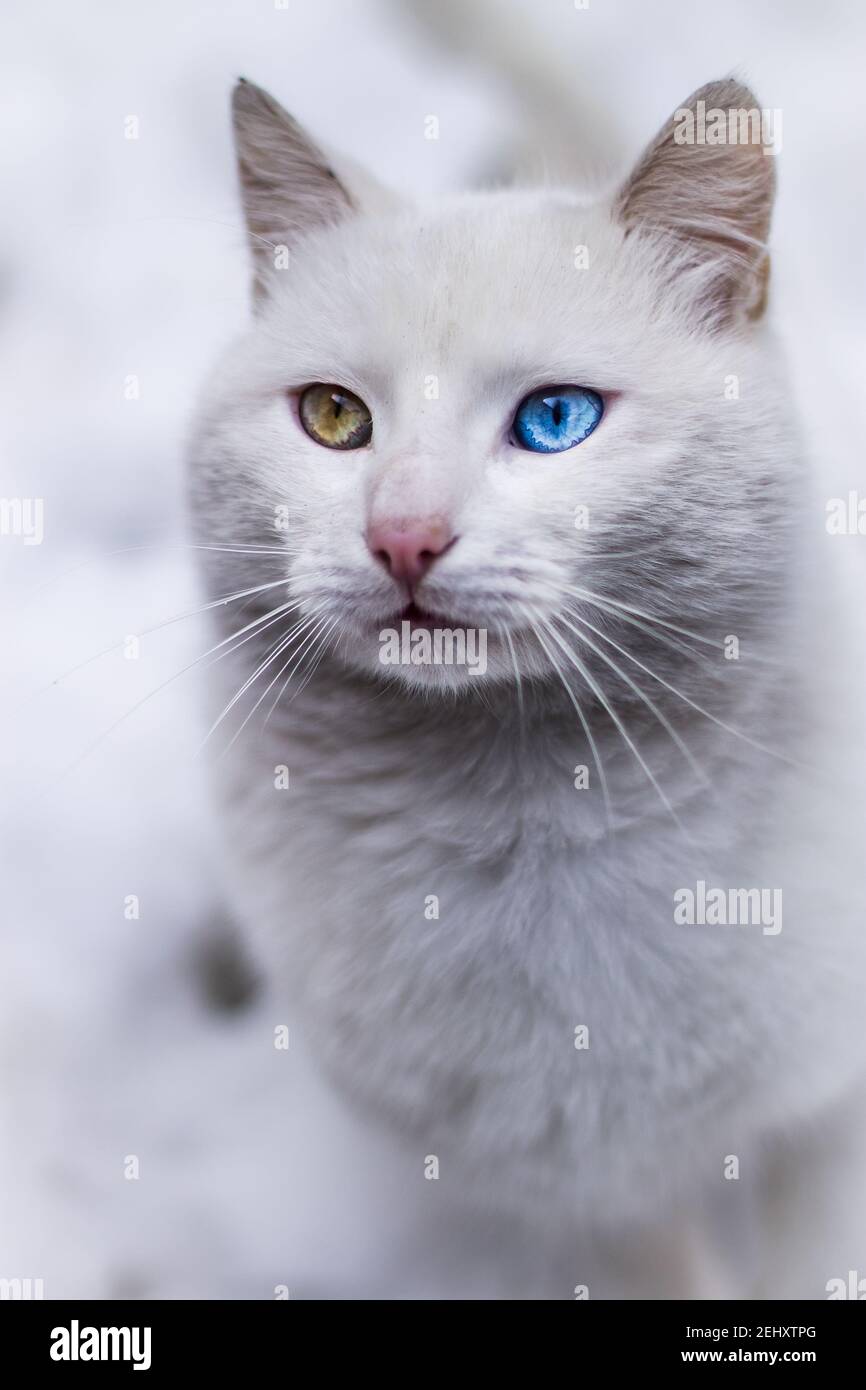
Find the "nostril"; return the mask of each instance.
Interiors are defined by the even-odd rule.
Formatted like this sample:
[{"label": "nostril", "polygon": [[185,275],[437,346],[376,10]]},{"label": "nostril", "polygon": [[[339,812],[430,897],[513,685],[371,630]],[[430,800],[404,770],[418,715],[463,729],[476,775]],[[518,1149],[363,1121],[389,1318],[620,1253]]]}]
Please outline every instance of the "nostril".
[{"label": "nostril", "polygon": [[456,538],[451,533],[450,525],[437,518],[417,522],[391,521],[371,526],[365,539],[373,557],[396,580],[413,584],[419,582],[435,560],[454,544]]}]

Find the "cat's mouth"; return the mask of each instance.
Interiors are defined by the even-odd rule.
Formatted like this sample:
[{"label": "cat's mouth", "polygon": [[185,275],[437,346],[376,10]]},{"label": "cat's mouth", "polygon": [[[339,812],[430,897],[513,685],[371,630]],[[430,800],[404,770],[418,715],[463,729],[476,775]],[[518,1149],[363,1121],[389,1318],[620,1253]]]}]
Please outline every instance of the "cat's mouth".
[{"label": "cat's mouth", "polygon": [[443,615],[434,613],[424,609],[413,600],[405,606],[398,616],[398,622],[409,622],[413,628],[423,628],[430,629],[449,626],[449,619]]},{"label": "cat's mouth", "polygon": [[[390,627],[401,630],[404,623],[408,623],[411,631],[421,631],[454,630],[463,628],[467,624],[458,620],[455,616],[432,610],[413,599],[384,620]],[[379,619],[374,625],[376,630],[381,628],[383,620]]]}]

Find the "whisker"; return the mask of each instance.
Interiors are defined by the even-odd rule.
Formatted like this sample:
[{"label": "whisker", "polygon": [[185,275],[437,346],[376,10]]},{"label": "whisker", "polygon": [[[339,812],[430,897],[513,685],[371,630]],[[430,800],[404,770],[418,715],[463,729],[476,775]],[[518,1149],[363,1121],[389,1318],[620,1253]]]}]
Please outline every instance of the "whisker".
[{"label": "whisker", "polygon": [[[559,620],[605,662],[629,687],[650,710],[684,756],[704,788],[710,789],[712,785],[701,767],[697,763],[688,747],[663,713],[642,688],[638,686],[618,664],[588,637],[560,614]],[[569,610],[571,616],[584,626],[583,621],[579,615]]]},{"label": "whisker", "polygon": [[596,696],[602,706],[606,711],[659,797],[661,802],[681,831],[686,833],[672,805],[621,720],[597,683],[570,647],[561,639],[547,619],[542,619],[544,626],[570,660],[578,672]]},{"label": "whisker", "polygon": [[522,729],[524,722],[524,702],[522,681],[513,641],[510,631],[506,625],[500,625],[497,629],[504,637],[509,650],[511,660],[515,675],[517,701],[518,705],[518,717]]},{"label": "whisker", "polygon": [[613,817],[608,785],[597,745],[589,723],[559,664],[545,643],[529,610],[520,605],[535,636],[560,680],[577,714],[589,746],[598,775],[609,827],[613,829]]},{"label": "whisker", "polygon": [[272,712],[290,682],[302,659],[305,652],[315,643],[328,619],[327,614],[317,620],[311,631],[308,631],[300,648],[292,652],[287,660],[268,684],[247,715],[229,744],[229,749],[243,729],[288,667],[292,668],[283,686],[277,695],[268,713]]},{"label": "whisker", "polygon": [[[137,636],[147,636],[175,623],[241,599],[256,595],[281,585],[286,586],[287,580],[282,579],[251,587],[209,602],[202,606],[171,617],[142,630]],[[35,693],[41,693],[64,680],[103,657],[121,649],[124,644],[122,640],[87,658],[56,677],[46,686]]]},{"label": "whisker", "polygon": [[610,644],[619,652],[696,712],[763,754],[800,769],[810,770],[809,765],[782,753],[772,750],[708,711],[651,669],[607,634],[584,618],[579,619],[602,639]]},{"label": "whisker", "polygon": [[[268,694],[287,667],[294,662],[283,689],[289,682],[306,649],[315,641],[320,632],[322,625],[327,622],[327,615],[317,621],[311,632],[309,630],[299,650],[291,652],[289,658],[273,677],[252,706],[219,756],[223,757],[228,753]],[[231,707],[244,692],[286,648],[315,618],[314,613],[308,621],[300,625],[290,636],[289,642],[283,642],[276,651],[270,654],[267,660],[254,674],[223,713],[214,728],[221,722]],[[213,727],[204,740],[202,748],[213,731]]]},{"label": "whisker", "polygon": [[596,600],[599,604],[606,604],[618,611],[633,614],[653,624],[657,624],[709,646],[717,650],[723,650],[723,644],[718,639],[711,639],[663,619],[659,618],[631,605],[599,595],[585,588],[577,586],[568,586],[570,591],[578,596]]},{"label": "whisker", "polygon": [[[320,666],[329,645],[331,636],[338,627],[339,620],[336,616],[323,635],[318,650],[314,649],[313,660],[304,678],[290,699],[288,703],[299,697]],[[277,698],[270,707],[266,715],[263,725],[263,730],[267,725],[269,718],[285,691],[291,678],[291,674],[281,689]],[[337,631],[338,640],[340,635]]]},{"label": "whisker", "polygon": [[117,548],[99,553],[79,562],[58,574],[35,585],[29,597],[23,601],[29,603],[44,590],[78,572],[104,560],[127,554],[167,550],[201,550],[235,554],[265,554],[286,557],[286,547],[221,546],[178,542],[153,542],[148,544]]},{"label": "whisker", "polygon": [[[298,602],[282,605],[257,618],[238,632],[232,634],[189,663],[149,692],[121,715],[65,769],[66,773],[71,772],[97,748],[123,723],[152,698],[176,680],[215,653],[220,652],[216,660],[236,650],[259,632],[278,620],[288,611],[300,606]],[[228,647],[227,643],[236,643],[236,646]],[[242,636],[241,642],[236,640]],[[244,633],[250,634],[242,637]]]},{"label": "whisker", "polygon": [[268,667],[315,618],[317,610],[301,618],[280,641],[272,651],[268,653],[264,660],[242,684],[223,709],[206,734],[197,752],[201,752],[213,734],[237,703]]},{"label": "whisker", "polygon": [[564,594],[570,594],[582,599],[592,607],[597,608],[604,612],[612,612],[620,619],[648,634],[655,641],[659,642],[681,654],[704,663],[708,668],[713,666],[713,660],[708,654],[687,645],[667,633],[645,623],[629,613],[621,612],[618,605],[599,598],[589,598],[588,592],[571,585],[563,585],[543,580],[539,580],[561,600]]}]

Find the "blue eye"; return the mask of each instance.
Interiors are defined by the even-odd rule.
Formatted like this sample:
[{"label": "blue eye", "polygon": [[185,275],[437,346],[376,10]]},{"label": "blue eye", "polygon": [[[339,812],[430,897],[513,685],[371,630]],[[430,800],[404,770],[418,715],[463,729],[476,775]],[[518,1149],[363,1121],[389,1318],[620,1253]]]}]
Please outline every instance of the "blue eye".
[{"label": "blue eye", "polygon": [[584,441],[600,422],[604,408],[602,398],[589,388],[567,385],[540,389],[527,396],[519,406],[514,418],[513,429],[516,442],[521,447],[531,451],[549,453],[565,451]]}]

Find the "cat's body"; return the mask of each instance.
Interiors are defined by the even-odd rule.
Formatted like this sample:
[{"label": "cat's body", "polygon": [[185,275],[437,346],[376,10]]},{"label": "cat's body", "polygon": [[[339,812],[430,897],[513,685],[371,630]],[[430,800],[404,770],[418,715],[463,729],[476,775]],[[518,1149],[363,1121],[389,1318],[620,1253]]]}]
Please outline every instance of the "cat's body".
[{"label": "cat's body", "polygon": [[[239,141],[252,237],[292,246],[288,272],[260,267],[260,314],[250,336],[231,350],[208,392],[193,449],[193,515],[203,556],[210,598],[272,583],[244,612],[218,607],[220,641],[276,607],[283,575],[299,608],[219,661],[215,715],[254,672],[291,621],[309,619],[219,727],[230,736],[285,662],[296,659],[247,721],[219,767],[237,907],[322,1069],[347,1097],[416,1149],[419,1172],[430,1155],[462,1201],[526,1217],[538,1242],[670,1225],[723,1185],[730,1158],[785,1141],[840,1097],[864,1064],[857,1019],[863,964],[855,896],[864,888],[849,767],[857,725],[827,610],[830,580],[810,520],[810,490],[774,345],[759,312],[772,177],[758,164],[708,183],[711,206],[689,242],[677,175],[641,230],[660,167],[640,168],[619,200],[586,207],[568,193],[467,195],[434,210],[392,208],[387,198],[359,216],[311,147],[247,86],[239,95]],[[414,589],[431,611],[489,633],[488,677],[378,665],[378,630],[400,619],[394,581],[368,553],[363,529],[377,513],[446,516],[457,538]],[[525,391],[557,381],[585,381],[607,394],[603,425],[576,451],[519,458],[498,432]],[[375,421],[371,450],[332,454],[303,437],[285,394],[314,381],[337,382],[365,399]],[[782,890],[777,919],[727,926],[676,922],[677,892],[708,888]],[[678,234],[657,236],[673,206]],[[280,506],[288,507],[288,531],[273,529]],[[575,528],[575,509],[587,506],[589,528]]]}]

